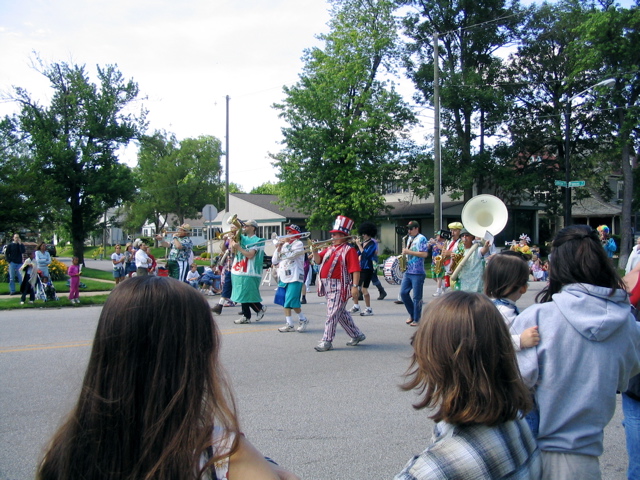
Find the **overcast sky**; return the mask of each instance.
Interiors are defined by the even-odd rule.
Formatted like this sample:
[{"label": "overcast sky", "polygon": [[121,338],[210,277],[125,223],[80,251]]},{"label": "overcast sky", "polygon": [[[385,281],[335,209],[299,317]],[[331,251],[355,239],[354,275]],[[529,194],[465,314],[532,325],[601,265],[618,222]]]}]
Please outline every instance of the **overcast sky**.
[{"label": "overcast sky", "polygon": [[[50,96],[47,80],[30,66],[34,51],[45,61],[85,64],[92,75],[96,65],[117,64],[125,78],[131,78],[139,84],[144,106],[149,110],[150,129],[164,129],[175,134],[180,139],[212,134],[225,144],[226,95],[230,95],[230,180],[248,190],[265,182],[277,180],[268,153],[276,153],[279,149],[281,123],[271,105],[283,99],[282,87],[296,82],[303,65],[301,57],[305,48],[320,45],[314,36],[328,31],[328,3],[324,0],[188,0],[183,2],[160,0],[113,0],[109,2],[90,0],[0,0],[0,90],[7,93],[13,85],[23,87],[36,96],[45,100]],[[1,102],[0,116],[17,111],[14,103]],[[125,155],[129,163],[135,162],[135,152],[130,148]]]}]

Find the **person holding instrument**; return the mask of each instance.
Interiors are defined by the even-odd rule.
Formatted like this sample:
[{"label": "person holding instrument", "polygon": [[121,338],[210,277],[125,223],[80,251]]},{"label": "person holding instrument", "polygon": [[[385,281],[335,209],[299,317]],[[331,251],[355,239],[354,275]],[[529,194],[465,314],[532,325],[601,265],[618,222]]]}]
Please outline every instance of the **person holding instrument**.
[{"label": "person holding instrument", "polygon": [[53,480],[85,478],[111,480],[138,479],[218,479],[295,480],[299,478],[267,460],[241,433],[232,394],[220,362],[220,334],[210,312],[207,301],[194,289],[171,278],[152,276],[140,276],[118,285],[107,299],[100,316],[88,365],[78,401],[66,421],[49,442],[36,475],[37,480]]},{"label": "person holding instrument", "polygon": [[170,244],[166,241],[162,235],[155,236],[162,246],[171,248],[167,265],[169,272],[169,276],[186,283],[186,278],[190,268],[191,259],[192,255],[193,243],[189,236],[190,224],[183,224],[178,229],[177,234],[173,236]]},{"label": "person holding instrument", "polygon": [[356,250],[348,243],[349,233],[354,223],[350,218],[343,216],[338,216],[331,231],[332,245],[319,252],[312,247],[314,262],[320,266],[318,296],[326,296],[327,308],[327,318],[323,337],[321,341],[314,349],[319,352],[323,352],[333,349],[332,343],[335,336],[337,324],[340,324],[351,338],[347,345],[354,347],[367,338],[355,324],[350,314],[345,308],[349,298],[357,299],[360,274],[360,266]]}]

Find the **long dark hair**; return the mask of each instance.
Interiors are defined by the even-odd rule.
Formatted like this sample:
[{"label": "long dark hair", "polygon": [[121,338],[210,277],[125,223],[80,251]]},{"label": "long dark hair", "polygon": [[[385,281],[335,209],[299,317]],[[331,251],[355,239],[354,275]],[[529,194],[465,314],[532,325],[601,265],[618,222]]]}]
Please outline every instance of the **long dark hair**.
[{"label": "long dark hair", "polygon": [[529,268],[527,263],[523,256],[518,254],[514,255],[512,251],[507,251],[504,253],[494,255],[488,263],[484,273],[484,293],[489,297],[498,299],[507,297],[528,284],[529,274]]},{"label": "long dark hair", "polygon": [[421,397],[413,408],[434,408],[434,413],[430,416],[435,422],[444,421],[453,424],[482,424],[490,426],[512,420],[531,409],[531,397],[521,378],[510,334],[502,316],[490,300],[482,294],[455,291],[442,296],[431,302],[425,310],[413,339],[414,352],[411,364],[406,374],[407,381],[400,387],[405,390],[417,389]]},{"label": "long dark hair", "polygon": [[624,289],[624,283],[608,257],[602,245],[597,231],[587,225],[572,225],[559,231],[552,243],[552,249],[549,259],[549,285],[542,290],[536,297],[536,301],[544,303],[552,300],[553,294],[558,293],[564,285],[577,283],[582,284],[588,284],[612,289],[612,294],[617,289]]},{"label": "long dark hair", "polygon": [[[65,423],[53,437],[40,465],[37,478],[46,480],[80,478],[103,479],[197,479],[203,473],[198,464],[200,455],[211,445],[214,422],[228,432],[238,433],[234,402],[219,363],[220,338],[207,302],[194,288],[170,278],[141,276],[119,284],[109,296],[100,316],[89,362],[78,402]],[[238,449],[235,441],[231,451]]]}]

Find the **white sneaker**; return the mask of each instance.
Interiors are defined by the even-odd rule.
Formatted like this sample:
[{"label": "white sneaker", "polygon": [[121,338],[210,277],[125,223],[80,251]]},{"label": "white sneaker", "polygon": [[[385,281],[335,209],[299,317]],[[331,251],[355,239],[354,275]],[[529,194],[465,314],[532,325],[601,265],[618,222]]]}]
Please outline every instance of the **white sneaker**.
[{"label": "white sneaker", "polygon": [[240,319],[234,320],[235,325],[236,324],[242,324],[251,323],[251,320],[243,316],[244,317],[238,318]]},{"label": "white sneaker", "polygon": [[306,331],[309,321],[306,317],[304,320],[300,320],[299,325],[297,329],[297,331],[301,333],[305,331]]},{"label": "white sneaker", "polygon": [[292,325],[286,324],[285,326],[278,328],[278,331],[284,333],[289,332],[293,332],[295,331],[295,327]]},{"label": "white sneaker", "polygon": [[373,314],[372,308],[370,307],[366,307],[364,311],[360,312],[360,316],[372,316]]},{"label": "white sneaker", "polygon": [[256,321],[260,321],[264,316],[266,312],[267,308],[267,307],[263,305],[262,309],[256,313]]},{"label": "white sneaker", "polygon": [[354,304],[350,311],[352,313],[358,313],[360,310],[360,308],[358,304]]},{"label": "white sneaker", "polygon": [[431,296],[436,297],[437,297],[441,295],[443,292],[439,289],[437,289],[435,293]]}]

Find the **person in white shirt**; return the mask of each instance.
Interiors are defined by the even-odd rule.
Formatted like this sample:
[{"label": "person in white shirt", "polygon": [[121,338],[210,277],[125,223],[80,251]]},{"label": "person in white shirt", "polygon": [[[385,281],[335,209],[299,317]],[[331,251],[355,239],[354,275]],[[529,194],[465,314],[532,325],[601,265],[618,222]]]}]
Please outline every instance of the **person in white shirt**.
[{"label": "person in white shirt", "polygon": [[149,267],[151,266],[152,262],[150,258],[147,253],[147,246],[145,243],[141,243],[138,249],[135,254],[135,263],[137,267],[136,274],[139,276],[144,275],[148,275],[149,271]]}]

